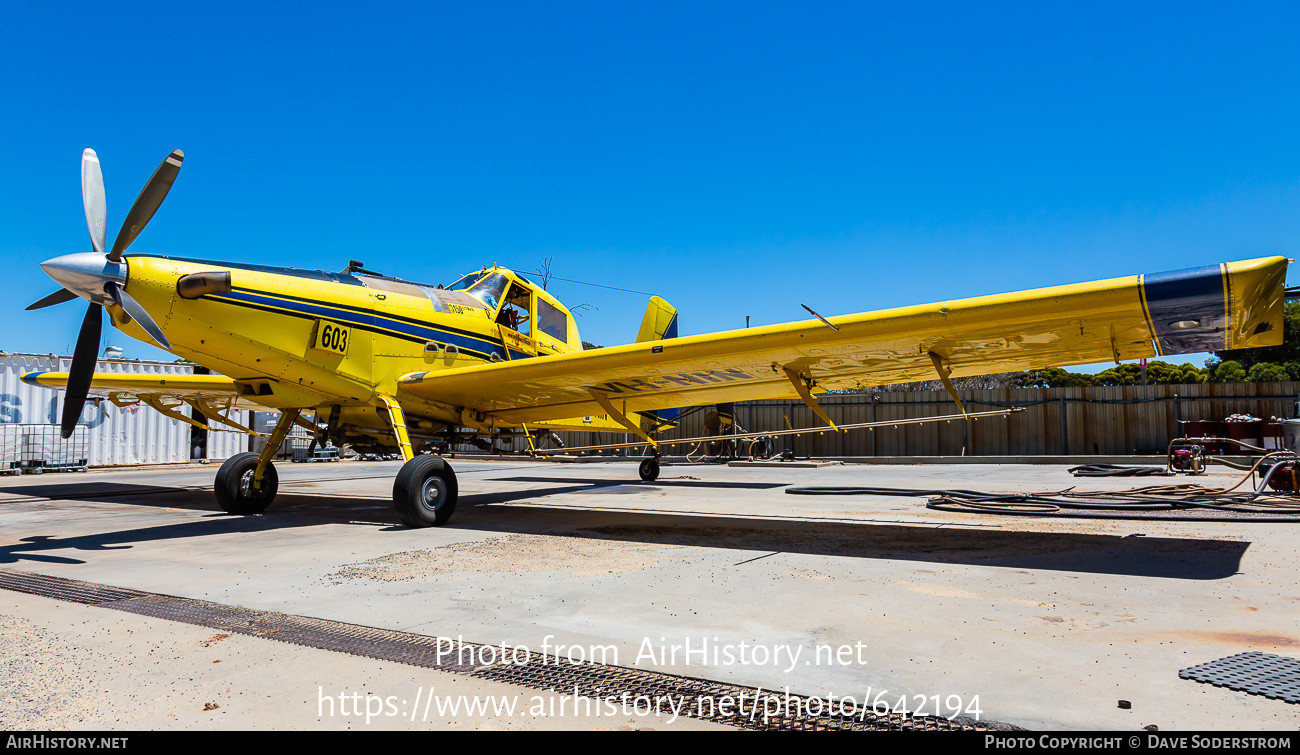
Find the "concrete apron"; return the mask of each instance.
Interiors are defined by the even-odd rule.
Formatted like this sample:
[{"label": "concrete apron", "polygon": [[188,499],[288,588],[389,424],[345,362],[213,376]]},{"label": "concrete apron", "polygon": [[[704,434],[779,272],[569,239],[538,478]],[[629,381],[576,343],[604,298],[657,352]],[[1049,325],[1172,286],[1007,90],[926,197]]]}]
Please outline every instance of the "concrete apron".
[{"label": "concrete apron", "polygon": [[[1249,649],[1300,657],[1300,592],[1294,586],[1293,525],[1036,520],[927,511],[921,499],[854,496],[809,498],[783,494],[785,485],[847,485],[1025,491],[1128,488],[1150,481],[1073,479],[1061,467],[996,465],[840,466],[817,469],[666,467],[653,485],[636,481],[635,466],[461,461],[459,508],[447,528],[410,530],[398,526],[388,498],[397,464],[280,465],[281,496],[265,515],[240,519],[219,513],[210,495],[212,468],[44,476],[0,481],[4,566],[99,583],[412,632],[566,652],[612,647],[620,664],[807,694],[864,697],[940,709],[956,700],[987,718],[1031,728],[1112,729],[1274,729],[1300,726],[1300,707],[1179,679],[1178,670]],[[235,727],[359,726],[358,720],[318,716],[317,687],[324,684],[403,696],[417,678],[434,685],[453,676],[311,649],[309,664],[277,643],[238,637],[249,650],[244,698],[279,700],[274,717],[259,714],[259,705],[207,700],[223,682],[193,675],[206,630],[132,616],[129,631],[100,631],[99,623],[128,621],[105,610],[7,594],[2,612],[33,623],[71,647],[86,647],[84,677],[139,698],[162,699],[150,679],[168,679],[180,696],[133,719],[103,705],[72,724],[86,727],[203,726],[215,719],[180,714],[215,701]],[[153,667],[119,661],[163,644]],[[1197,482],[1219,484],[1237,480],[1237,473],[1215,472]],[[498,716],[480,716],[457,725],[505,726]],[[521,726],[585,726],[577,718]],[[29,713],[15,725],[41,725],[40,713]]]}]

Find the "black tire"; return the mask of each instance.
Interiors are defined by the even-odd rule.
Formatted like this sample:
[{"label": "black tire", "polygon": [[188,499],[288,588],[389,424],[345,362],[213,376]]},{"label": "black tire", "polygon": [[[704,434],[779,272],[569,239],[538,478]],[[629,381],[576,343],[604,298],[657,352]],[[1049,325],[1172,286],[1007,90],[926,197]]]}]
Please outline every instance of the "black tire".
[{"label": "black tire", "polygon": [[659,461],[655,458],[647,458],[642,461],[639,466],[639,474],[642,481],[655,481],[659,475],[660,469]]},{"label": "black tire", "polygon": [[254,491],[251,486],[259,455],[255,453],[242,453],[227,459],[217,472],[214,489],[217,501],[221,508],[230,514],[249,515],[261,513],[273,502],[278,489],[278,474],[274,466],[269,462],[264,473],[260,490]]},{"label": "black tire", "polygon": [[458,484],[453,470],[442,458],[432,455],[419,455],[403,465],[394,482],[393,497],[396,510],[403,524],[415,528],[443,525],[448,521],[455,509],[458,496]]}]

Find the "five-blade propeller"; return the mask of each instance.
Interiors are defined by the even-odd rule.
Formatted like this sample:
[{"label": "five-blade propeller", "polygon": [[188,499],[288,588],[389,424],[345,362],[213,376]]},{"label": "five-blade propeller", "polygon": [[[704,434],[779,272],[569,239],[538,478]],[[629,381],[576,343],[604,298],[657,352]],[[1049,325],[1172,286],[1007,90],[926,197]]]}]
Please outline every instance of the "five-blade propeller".
[{"label": "five-blade propeller", "polygon": [[127,215],[110,251],[105,254],[107,216],[104,186],[99,160],[93,149],[85,149],[81,165],[83,205],[94,253],[69,255],[44,262],[42,267],[65,287],[28,306],[28,310],[38,309],[82,297],[90,302],[79,333],[68,380],[61,424],[62,437],[69,438],[79,420],[90,389],[97,360],[104,304],[111,302],[119,306],[164,348],[170,348],[170,344],[150,315],[125,289],[123,254],[148,223],[164,200],[177,176],[184,157],[180,150],[175,150],[163,160],[146,183]]}]

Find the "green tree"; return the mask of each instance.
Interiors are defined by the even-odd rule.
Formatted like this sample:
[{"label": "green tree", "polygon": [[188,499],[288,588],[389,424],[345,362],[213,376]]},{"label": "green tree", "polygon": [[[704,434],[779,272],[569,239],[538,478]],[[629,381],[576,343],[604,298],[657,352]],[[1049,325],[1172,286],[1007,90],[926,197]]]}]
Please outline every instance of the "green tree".
[{"label": "green tree", "polygon": [[1053,367],[1027,371],[1021,374],[1016,380],[1016,386],[1021,387],[1036,387],[1040,388],[1055,387],[1085,387],[1097,384],[1093,375],[1069,372],[1060,368]]},{"label": "green tree", "polygon": [[1252,382],[1279,382],[1289,380],[1289,375],[1287,369],[1283,366],[1264,362],[1260,362],[1250,367],[1247,374],[1247,379]]},{"label": "green tree", "polygon": [[1248,379],[1246,371],[1240,363],[1234,360],[1227,360],[1220,363],[1215,367],[1213,378],[1213,382],[1218,383],[1229,383],[1244,382]]},{"label": "green tree", "polygon": [[1107,386],[1124,385],[1141,385],[1141,369],[1138,364],[1127,363],[1099,372],[1094,376],[1097,385]]},{"label": "green tree", "polygon": [[[1059,368],[1048,368],[1028,371],[1019,376],[1016,383],[1017,387],[1072,387],[1134,385],[1142,385],[1141,366],[1135,362],[1116,366],[1093,375],[1072,372]],[[1213,371],[1196,367],[1190,364],[1173,364],[1159,360],[1148,363],[1147,384],[1196,384],[1208,381]]]},{"label": "green tree", "polygon": [[1173,364],[1159,360],[1148,362],[1148,384],[1192,384],[1205,382],[1208,373],[1190,364]]}]

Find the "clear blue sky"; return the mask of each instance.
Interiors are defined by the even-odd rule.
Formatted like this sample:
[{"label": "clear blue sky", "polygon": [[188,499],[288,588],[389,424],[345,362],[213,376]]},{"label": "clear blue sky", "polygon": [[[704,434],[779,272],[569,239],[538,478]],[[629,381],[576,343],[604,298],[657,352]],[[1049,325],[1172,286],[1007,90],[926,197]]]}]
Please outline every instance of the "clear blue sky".
[{"label": "clear blue sky", "polygon": [[[0,349],[68,352],[85,308],[76,302],[30,314],[23,306],[55,288],[36,265],[51,256],[90,249],[79,196],[79,156],[90,145],[103,159],[112,230],[162,156],[179,146],[187,159],[172,194],[132,250],[335,270],[354,257],[387,274],[441,283],[493,261],[527,271],[552,256],[556,275],[658,293],[679,307],[686,334],[807,318],[799,303],[835,314],[1300,251],[1300,57],[1295,53],[1300,7],[1293,3],[653,3],[313,4],[8,4],[0,31],[0,247],[8,272]],[[551,288],[565,303],[597,306],[578,319],[585,339],[609,346],[633,338],[645,297],[557,282]],[[162,353],[105,329],[130,357]]]}]

